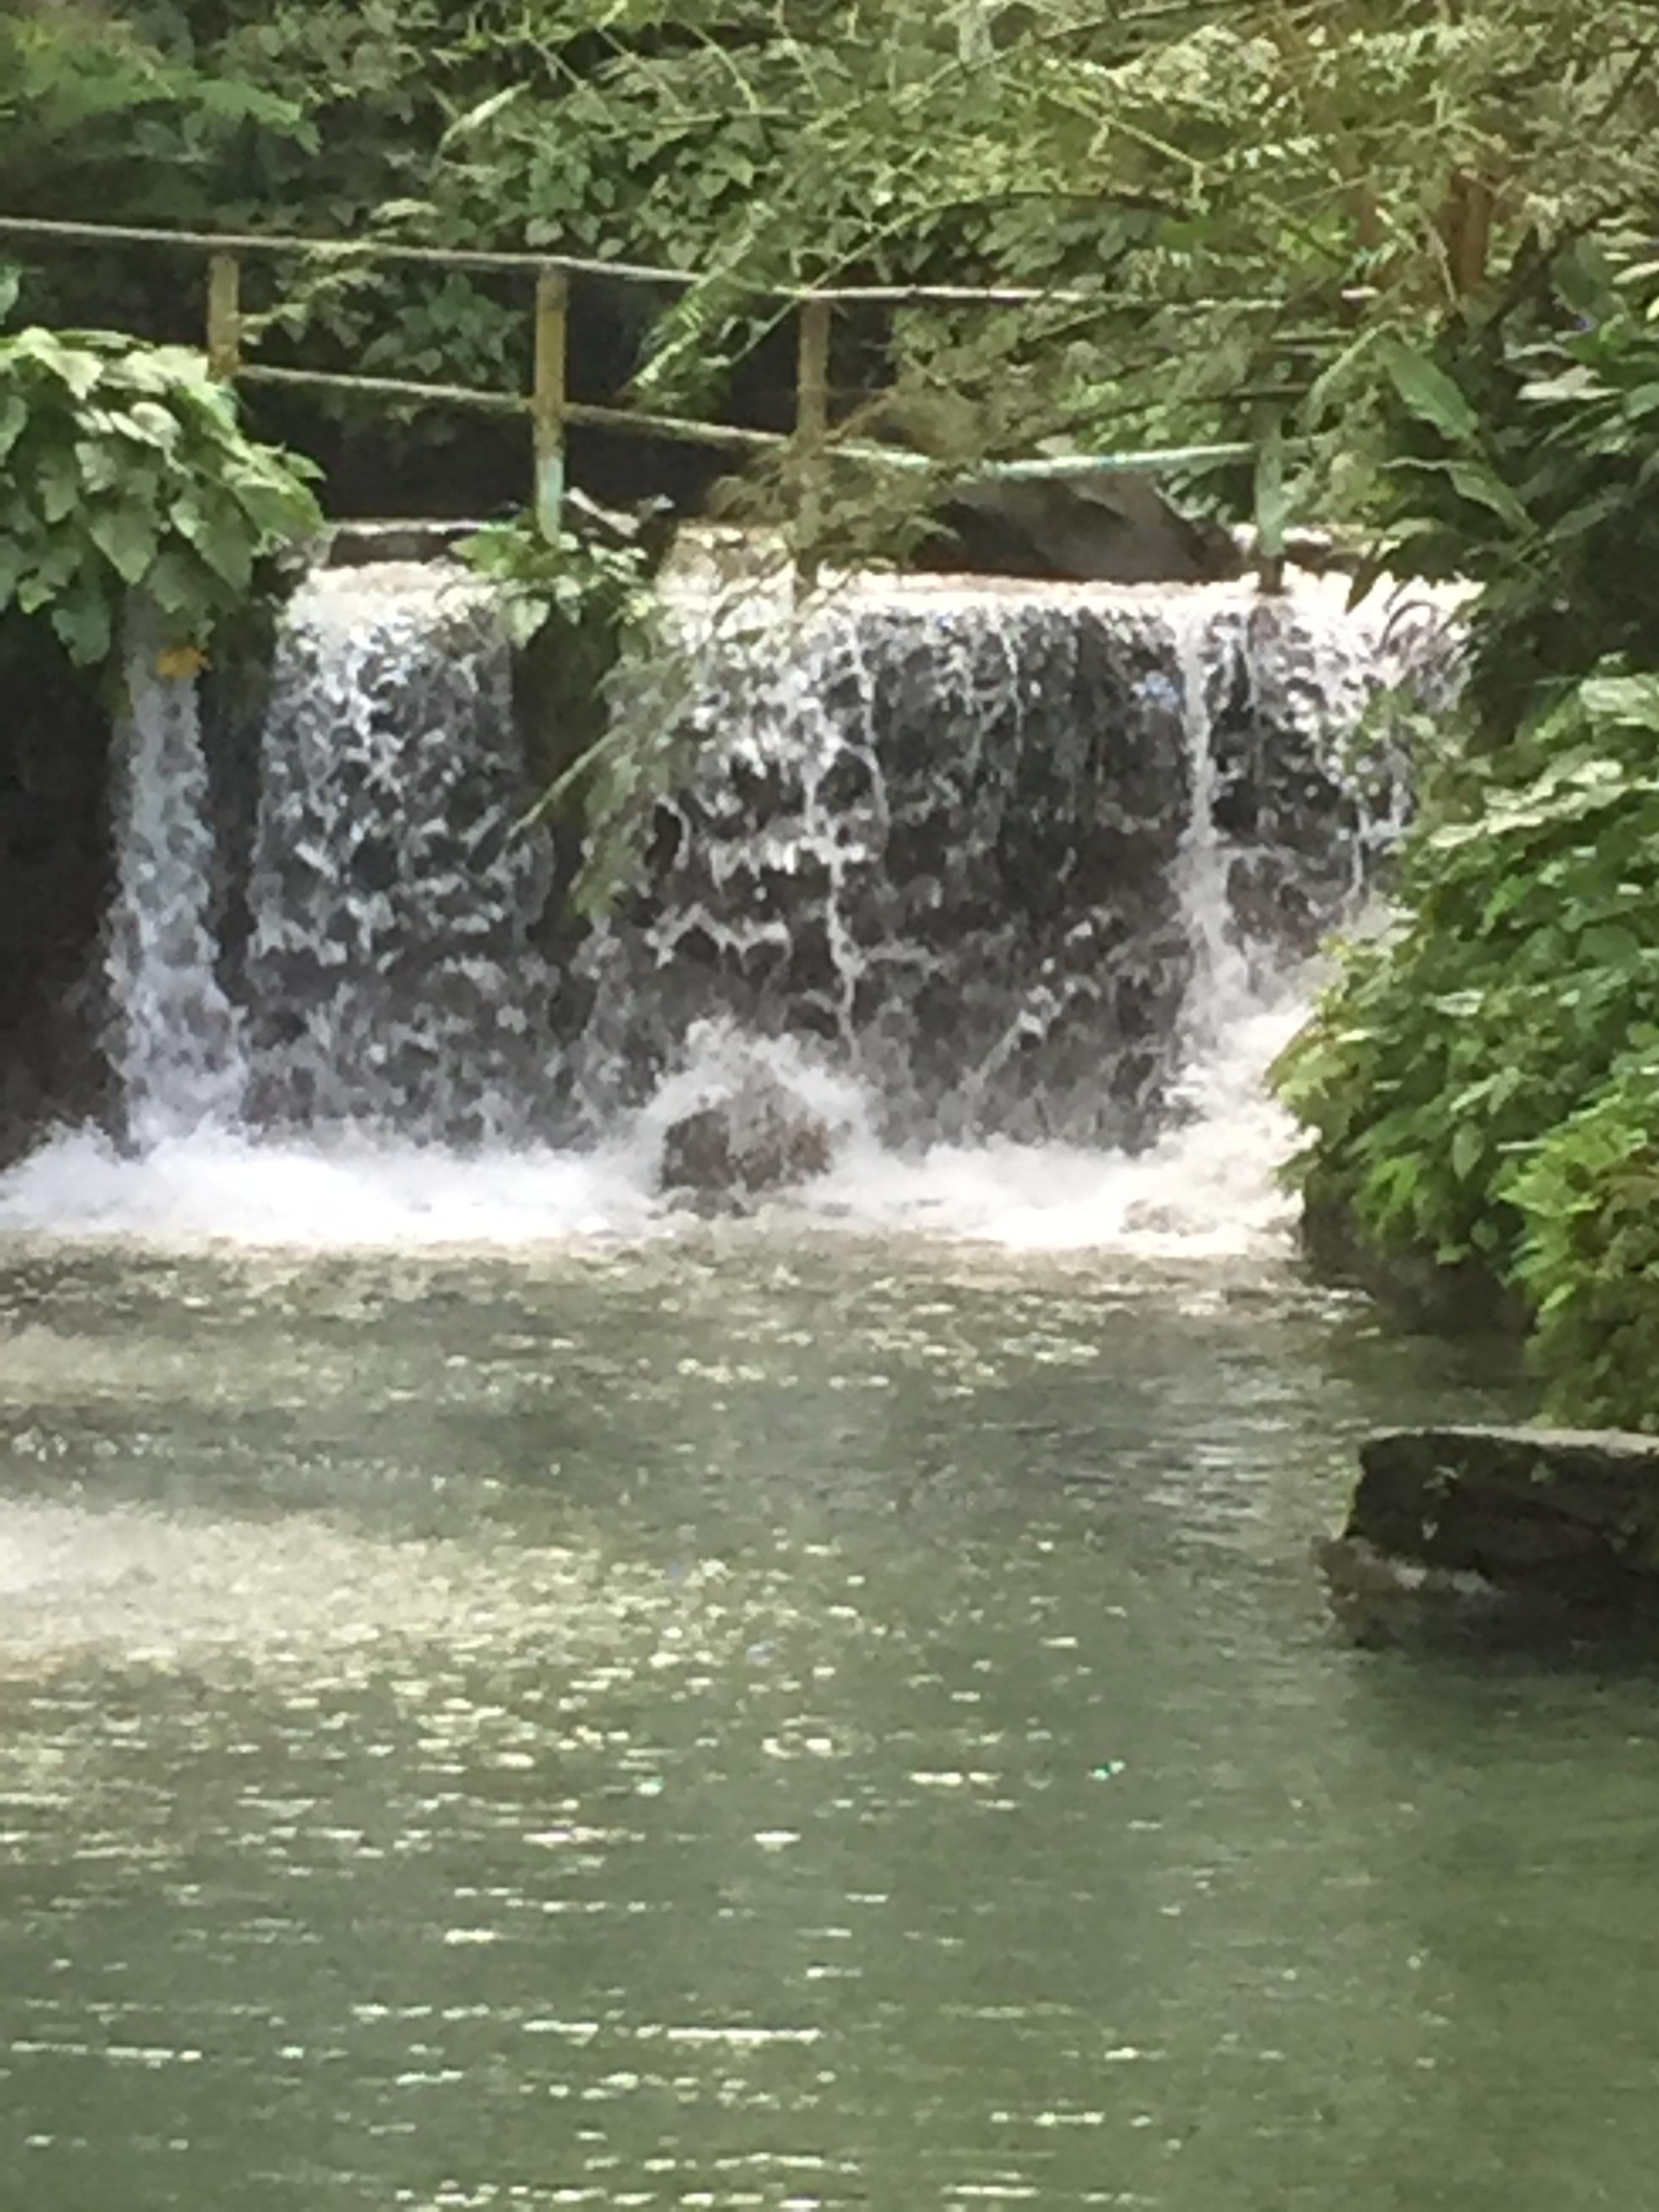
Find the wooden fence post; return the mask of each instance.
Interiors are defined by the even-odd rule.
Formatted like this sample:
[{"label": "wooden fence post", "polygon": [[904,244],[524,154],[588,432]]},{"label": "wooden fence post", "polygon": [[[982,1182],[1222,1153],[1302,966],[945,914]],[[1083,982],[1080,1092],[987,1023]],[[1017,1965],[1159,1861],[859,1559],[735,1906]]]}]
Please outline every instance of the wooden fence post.
[{"label": "wooden fence post", "polygon": [[802,301],[799,318],[797,398],[793,460],[797,476],[797,522],[799,544],[805,551],[799,564],[809,581],[817,567],[811,550],[821,526],[824,456],[829,430],[829,381],[832,303],[828,298],[813,295]]},{"label": "wooden fence post", "polygon": [[565,425],[568,289],[567,273],[562,269],[545,267],[538,275],[536,301],[533,393],[532,405],[534,464],[534,506],[538,532],[549,545],[558,543],[565,485]]},{"label": "wooden fence post", "polygon": [[1262,592],[1277,596],[1285,590],[1286,499],[1284,419],[1281,409],[1269,403],[1260,410],[1257,420],[1255,473],[1254,498],[1258,585]]},{"label": "wooden fence post", "polygon": [[218,381],[232,382],[240,368],[241,320],[240,308],[240,263],[234,254],[220,252],[211,256],[209,264],[206,340],[209,374]]}]

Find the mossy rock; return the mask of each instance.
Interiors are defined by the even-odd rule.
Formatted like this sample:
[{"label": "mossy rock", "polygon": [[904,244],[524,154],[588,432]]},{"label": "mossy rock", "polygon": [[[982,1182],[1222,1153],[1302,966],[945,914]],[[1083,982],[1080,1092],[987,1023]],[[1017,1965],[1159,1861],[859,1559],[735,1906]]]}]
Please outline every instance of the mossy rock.
[{"label": "mossy rock", "polygon": [[1450,1574],[1477,1574],[1497,1588],[1527,1591],[1587,1606],[1610,1604],[1659,1610],[1659,1439],[1622,1432],[1474,1426],[1393,1431],[1370,1437],[1361,1450],[1362,1474],[1341,1543],[1365,1547],[1372,1554]]}]

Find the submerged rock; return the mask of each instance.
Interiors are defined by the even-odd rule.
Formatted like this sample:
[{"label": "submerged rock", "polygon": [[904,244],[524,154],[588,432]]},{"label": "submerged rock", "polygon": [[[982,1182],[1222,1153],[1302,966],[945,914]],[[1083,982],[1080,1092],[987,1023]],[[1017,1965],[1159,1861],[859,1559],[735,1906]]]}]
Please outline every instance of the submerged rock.
[{"label": "submerged rock", "polygon": [[1527,1428],[1462,1427],[1389,1432],[1370,1439],[1361,1450],[1362,1475],[1343,1535],[1322,1549],[1322,1559],[1338,1597],[1376,1596],[1385,1584],[1454,1588],[1461,1578],[1477,1577],[1486,1588],[1587,1607],[1659,1607],[1659,1438],[1608,1431],[1561,1431]]},{"label": "submerged rock", "polygon": [[834,1148],[829,1124],[768,1069],[750,1069],[726,1095],[694,1109],[670,1123],[664,1133],[660,1179],[664,1188],[708,1194],[739,1194],[754,1195],[799,1183],[829,1169]]}]

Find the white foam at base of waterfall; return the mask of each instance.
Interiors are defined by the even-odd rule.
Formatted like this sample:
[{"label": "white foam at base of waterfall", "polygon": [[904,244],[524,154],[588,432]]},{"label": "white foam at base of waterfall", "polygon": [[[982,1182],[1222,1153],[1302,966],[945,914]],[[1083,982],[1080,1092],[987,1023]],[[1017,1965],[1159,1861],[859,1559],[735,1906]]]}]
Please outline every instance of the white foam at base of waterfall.
[{"label": "white foam at base of waterfall", "polygon": [[[277,1145],[211,1129],[161,1141],[141,1157],[125,1156],[88,1132],[58,1138],[0,1182],[0,1231],[94,1241],[132,1240],[173,1249],[479,1250],[526,1254],[549,1243],[635,1242],[700,1230],[700,1215],[654,1188],[663,1127],[723,1076],[733,1040],[715,1037],[611,1144],[589,1152],[495,1148],[471,1156],[382,1139]],[[778,1055],[804,1103],[829,1120],[838,1141],[830,1170],[757,1207],[763,1230],[922,1237],[1022,1252],[1103,1250],[1147,1259],[1213,1259],[1285,1250],[1291,1211],[1273,1176],[1289,1147],[1289,1121],[1264,1092],[1261,1073],[1298,1018],[1289,1005],[1237,1023],[1221,1048],[1191,1068],[1185,1087],[1187,1118],[1139,1155],[1000,1140],[907,1152],[880,1144],[856,1086],[804,1059],[792,1045],[752,1048],[763,1059]]]},{"label": "white foam at base of waterfall", "polygon": [[101,1139],[83,1132],[55,1139],[0,1182],[0,1231],[48,1234],[56,1238],[134,1240],[173,1249],[215,1244],[253,1249],[525,1249],[551,1240],[639,1238],[658,1227],[661,1211],[623,1146],[589,1153],[501,1149],[471,1156],[385,1139],[343,1139],[331,1145],[259,1142],[222,1131],[161,1143],[140,1158],[124,1157]]}]

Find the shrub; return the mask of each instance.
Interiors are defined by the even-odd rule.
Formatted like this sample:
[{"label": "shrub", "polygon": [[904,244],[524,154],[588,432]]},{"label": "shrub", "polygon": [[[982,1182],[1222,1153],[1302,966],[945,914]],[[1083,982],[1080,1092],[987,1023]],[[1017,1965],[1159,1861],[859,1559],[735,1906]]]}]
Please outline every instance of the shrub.
[{"label": "shrub", "polygon": [[1612,1421],[1642,1429],[1659,1429],[1659,1054],[1650,1049],[1625,1065],[1589,1103],[1545,1137],[1510,1182],[1510,1197],[1525,1224],[1514,1273],[1537,1316],[1533,1355],[1547,1383],[1547,1412],[1560,1420]]},{"label": "shrub", "polygon": [[1340,975],[1279,1065],[1281,1093],[1313,1135],[1291,1170],[1314,1206],[1337,1209],[1377,1252],[1427,1255],[1447,1266],[1476,1257],[1502,1280],[1512,1271],[1523,1225],[1510,1192],[1518,1154],[1578,1110],[1629,1052],[1659,1032],[1659,776],[1652,756],[1659,730],[1659,678],[1612,675],[1589,679],[1522,739],[1472,775],[1456,819],[1427,822],[1409,837],[1398,887],[1401,918],[1389,935],[1348,948]]},{"label": "shrub", "polygon": [[306,483],[310,466],[252,441],[240,429],[233,395],[210,379],[200,356],[181,349],[147,347],[106,332],[58,333],[30,327],[0,339],[0,610],[44,616],[76,663],[99,665],[111,654],[125,594],[140,592],[160,611],[166,642],[180,649],[201,649],[217,621],[245,606],[258,562],[319,526],[319,514]]}]

